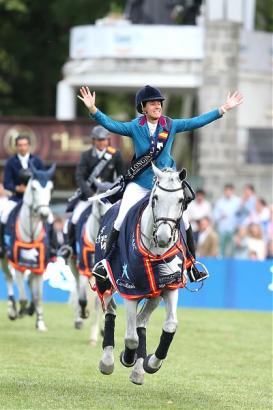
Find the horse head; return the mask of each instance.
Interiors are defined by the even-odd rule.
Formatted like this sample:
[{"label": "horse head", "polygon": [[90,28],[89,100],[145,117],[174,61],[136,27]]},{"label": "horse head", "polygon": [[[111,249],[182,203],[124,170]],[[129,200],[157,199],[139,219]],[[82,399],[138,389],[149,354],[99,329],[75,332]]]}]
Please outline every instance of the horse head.
[{"label": "horse head", "polygon": [[152,233],[154,244],[161,248],[166,248],[176,241],[178,237],[180,222],[185,206],[185,199],[183,182],[186,177],[186,170],[184,169],[178,172],[168,168],[162,171],[153,164],[152,165],[156,179],[151,193],[149,205],[151,206],[153,219],[153,231]]},{"label": "horse head", "polygon": [[44,220],[46,220],[50,212],[49,205],[50,203],[53,186],[51,179],[52,178],[56,168],[56,164],[53,164],[49,169],[45,170],[38,170],[34,164],[32,160],[30,164],[30,169],[32,173],[32,176],[29,181],[25,192],[23,202],[27,204],[34,213],[35,214],[40,216]]}]

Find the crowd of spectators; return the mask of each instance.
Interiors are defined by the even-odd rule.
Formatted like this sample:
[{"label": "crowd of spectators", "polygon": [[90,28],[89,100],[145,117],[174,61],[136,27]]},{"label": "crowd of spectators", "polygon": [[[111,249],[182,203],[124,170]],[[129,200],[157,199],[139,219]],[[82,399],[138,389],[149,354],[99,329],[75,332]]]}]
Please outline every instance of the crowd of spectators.
[{"label": "crowd of spectators", "polygon": [[268,258],[273,258],[273,205],[268,205],[264,199],[257,196],[253,185],[246,185],[243,190],[241,196],[237,196],[233,184],[225,184],[223,194],[213,205],[207,200],[205,191],[201,190],[196,190],[196,200],[190,204],[187,211],[194,233],[196,244],[197,256],[232,257],[238,259],[264,260]]},{"label": "crowd of spectators", "polygon": [[[196,253],[197,257],[232,257],[236,259],[242,259],[263,260],[273,258],[273,204],[268,205],[264,199],[257,196],[253,185],[246,185],[243,190],[241,197],[237,196],[233,184],[226,184],[223,190],[223,194],[214,204],[210,203],[206,197],[206,192],[200,188],[196,192],[196,200],[189,204],[187,211],[192,227],[196,244]],[[54,226],[57,233],[58,243],[60,247],[63,242],[63,234],[62,230],[65,216],[56,215]],[[0,182],[0,214],[5,205],[8,198],[8,193]]]}]

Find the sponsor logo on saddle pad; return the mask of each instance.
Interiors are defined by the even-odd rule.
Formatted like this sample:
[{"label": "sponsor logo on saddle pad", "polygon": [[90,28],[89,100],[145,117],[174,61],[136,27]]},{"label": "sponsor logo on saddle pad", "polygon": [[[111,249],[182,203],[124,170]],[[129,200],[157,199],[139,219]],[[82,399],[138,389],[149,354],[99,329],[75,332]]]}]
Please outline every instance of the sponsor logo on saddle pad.
[{"label": "sponsor logo on saddle pad", "polygon": [[33,267],[34,265],[38,266],[39,262],[39,253],[37,249],[35,248],[27,249],[21,248],[19,251],[19,261],[22,263],[26,264],[29,262]]}]

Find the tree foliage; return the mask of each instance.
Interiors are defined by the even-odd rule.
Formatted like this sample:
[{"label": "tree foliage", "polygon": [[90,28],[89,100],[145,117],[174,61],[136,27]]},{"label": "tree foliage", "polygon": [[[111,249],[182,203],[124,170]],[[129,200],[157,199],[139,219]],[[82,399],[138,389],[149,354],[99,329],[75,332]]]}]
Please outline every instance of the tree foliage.
[{"label": "tree foliage", "polygon": [[29,0],[0,0],[0,18],[1,34],[0,57],[0,96],[1,100],[0,115],[55,115],[55,101],[56,85],[61,75],[61,68],[68,56],[69,33],[71,26],[94,23],[96,19],[103,17],[110,11],[123,10],[126,0],[118,0],[114,2],[109,0],[79,0],[75,1],[67,0],[53,0],[49,1]]}]

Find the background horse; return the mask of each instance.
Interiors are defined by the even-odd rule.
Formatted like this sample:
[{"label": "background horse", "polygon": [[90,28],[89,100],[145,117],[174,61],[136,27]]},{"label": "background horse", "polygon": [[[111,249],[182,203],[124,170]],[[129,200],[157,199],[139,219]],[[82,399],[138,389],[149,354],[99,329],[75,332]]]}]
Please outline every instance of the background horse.
[{"label": "background horse", "polygon": [[[180,225],[185,204],[183,182],[186,176],[186,171],[176,172],[170,169],[163,171],[153,166],[156,180],[149,199],[141,201],[130,210],[122,226],[119,237],[117,253],[111,259],[111,267],[108,262],[108,272],[112,285],[121,295],[124,299],[126,314],[125,350],[121,353],[120,360],[123,365],[127,367],[135,366],[129,378],[133,383],[142,384],[144,380],[144,370],[148,373],[154,373],[159,370],[166,356],[177,327],[177,315],[178,289],[185,286],[185,279],[183,273],[186,266],[186,249],[185,240],[180,230]],[[108,292],[104,298],[105,310],[105,328],[103,346],[103,355],[99,365],[100,371],[105,374],[111,374],[114,369],[114,357],[113,353],[114,341],[115,311],[112,301],[112,295]],[[159,344],[155,352],[146,356],[146,328],[150,315],[163,298],[166,309],[166,315]],[[109,228],[105,226],[106,221],[114,217],[114,207],[105,216],[98,237],[96,251],[96,259],[99,260],[103,255],[104,244],[100,234],[107,233]],[[143,299],[147,299],[138,314],[137,311],[139,303]],[[118,272],[123,272],[120,276]]]},{"label": "background horse", "polygon": [[79,225],[77,228],[78,233],[77,234],[76,257],[69,258],[68,264],[76,280],[76,287],[72,296],[72,300],[74,305],[74,325],[76,329],[81,329],[83,324],[83,319],[88,318],[89,314],[87,307],[88,301],[90,307],[92,310],[91,319],[90,342],[94,346],[97,342],[100,328],[101,306],[99,299],[96,293],[90,291],[89,281],[94,263],[95,245],[98,232],[102,217],[111,206],[100,201],[94,201],[85,212],[90,212],[90,214],[87,218],[86,222],[79,221]]},{"label": "background horse", "polygon": [[[23,202],[17,205],[15,209],[11,212],[5,231],[5,237],[6,257],[2,261],[2,268],[4,272],[8,289],[8,314],[11,319],[16,319],[17,314],[14,295],[13,282],[13,276],[14,274],[19,293],[20,311],[22,315],[26,309],[27,297],[25,288],[24,277],[28,274],[28,284],[29,284],[33,308],[36,313],[36,328],[41,331],[47,330],[43,317],[42,301],[43,279],[43,274],[46,268],[50,250],[47,223],[48,219],[51,215],[51,211],[49,207],[53,185],[51,179],[55,171],[55,163],[49,170],[37,170],[32,163],[31,166],[32,176],[29,180],[23,198]],[[9,269],[11,264],[14,269]]]}]

